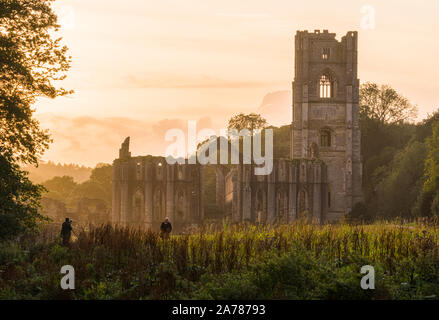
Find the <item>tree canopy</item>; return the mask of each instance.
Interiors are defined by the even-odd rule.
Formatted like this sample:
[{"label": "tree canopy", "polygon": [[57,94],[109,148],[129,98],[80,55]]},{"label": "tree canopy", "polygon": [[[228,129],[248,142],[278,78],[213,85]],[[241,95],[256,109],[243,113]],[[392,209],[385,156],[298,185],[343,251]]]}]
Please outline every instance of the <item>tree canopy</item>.
[{"label": "tree canopy", "polygon": [[67,54],[67,47],[61,44],[61,39],[52,37],[58,29],[57,17],[52,8],[52,0],[2,0],[0,4],[0,160],[2,167],[0,174],[0,184],[3,188],[0,197],[0,236],[15,234],[14,232],[3,233],[5,229],[19,231],[23,230],[42,217],[38,213],[39,201],[42,188],[31,183],[24,172],[20,169],[19,164],[30,164],[37,165],[39,156],[49,147],[50,139],[48,131],[41,128],[38,121],[34,118],[32,106],[36,99],[41,96],[51,98],[68,94],[70,92],[56,85],[56,82],[64,79],[70,66],[71,59]]},{"label": "tree canopy", "polygon": [[417,115],[417,108],[415,105],[411,104],[409,100],[401,95],[394,89],[387,85],[383,85],[379,86],[374,83],[367,82],[361,85],[360,90],[359,105],[360,103],[360,114],[365,117],[372,119],[377,120],[381,123],[395,123],[411,121],[415,119]]},{"label": "tree canopy", "polygon": [[266,119],[265,119],[260,115],[255,113],[245,114],[241,113],[236,115],[231,118],[230,119],[228,123],[228,129],[236,129],[239,131],[243,129],[247,129],[253,134],[255,130],[262,129],[266,127],[267,123]]}]

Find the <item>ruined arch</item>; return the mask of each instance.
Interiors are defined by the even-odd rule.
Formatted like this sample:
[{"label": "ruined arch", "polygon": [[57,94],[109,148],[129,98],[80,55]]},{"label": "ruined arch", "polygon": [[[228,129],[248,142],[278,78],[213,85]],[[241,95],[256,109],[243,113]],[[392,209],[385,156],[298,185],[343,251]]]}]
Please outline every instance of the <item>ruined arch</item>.
[{"label": "ruined arch", "polygon": [[308,193],[306,189],[304,188],[303,188],[299,191],[298,196],[297,202],[298,206],[297,210],[298,218],[304,217],[302,216],[307,215],[308,215],[309,211],[308,200]]},{"label": "ruined arch", "polygon": [[282,187],[277,190],[276,199],[276,213],[277,219],[279,223],[285,223],[287,222],[288,214],[288,196],[286,190]]},{"label": "ruined arch", "polygon": [[267,197],[266,192],[263,188],[259,188],[256,193],[256,219],[255,219],[257,223],[265,223],[267,219],[266,204],[266,199]]},{"label": "ruined arch", "polygon": [[138,221],[144,221],[145,203],[144,192],[142,188],[137,188],[136,191],[133,196],[133,208],[132,213],[133,212],[132,220],[134,223]]},{"label": "ruined arch", "polygon": [[188,218],[187,215],[187,202],[185,189],[181,188],[179,189],[178,189],[175,196],[176,210],[176,217],[175,217],[178,222],[183,222]]},{"label": "ruined arch", "polygon": [[319,130],[319,143],[320,147],[324,148],[328,148],[333,146],[334,144],[334,133],[332,129],[328,127],[325,126]]},{"label": "ruined arch", "polygon": [[226,195],[226,176],[229,169],[225,166],[220,164],[204,165],[203,168],[203,182],[204,188],[203,193],[204,201],[204,210],[207,216],[211,216],[220,215],[224,214],[225,209]]},{"label": "ruined arch", "polygon": [[153,221],[158,222],[162,221],[165,217],[166,213],[165,199],[165,195],[162,188],[161,187],[157,187],[154,192],[153,203]]}]

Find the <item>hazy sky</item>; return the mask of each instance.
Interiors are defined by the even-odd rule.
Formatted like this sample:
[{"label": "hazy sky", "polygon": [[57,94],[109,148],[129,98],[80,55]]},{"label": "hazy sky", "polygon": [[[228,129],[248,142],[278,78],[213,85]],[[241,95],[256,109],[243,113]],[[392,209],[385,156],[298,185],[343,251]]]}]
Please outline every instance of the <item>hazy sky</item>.
[{"label": "hazy sky", "polygon": [[[200,120],[199,127],[211,127],[215,129],[225,126],[227,119],[239,112],[252,112],[263,110],[270,121],[276,124],[291,122],[289,94],[294,69],[293,41],[296,30],[326,29],[337,34],[338,39],[348,31],[359,30],[359,77],[361,82],[370,81],[389,84],[420,107],[420,119],[439,107],[439,64],[438,19],[439,1],[366,1],[338,0],[328,1],[225,0],[217,1],[187,0],[181,1],[123,0],[56,0],[55,7],[63,26],[60,32],[73,58],[73,65],[63,86],[76,92],[71,96],[54,100],[42,99],[36,104],[36,113],[43,126],[51,130],[54,142],[44,156],[45,160],[93,165],[99,162],[111,162],[117,155],[118,149],[125,136],[131,136],[133,154],[158,154],[164,152],[164,133],[169,127],[185,128],[186,120]],[[375,10],[375,25],[373,29],[362,29],[363,6]],[[272,104],[261,106],[264,97],[268,94],[282,90]]]}]

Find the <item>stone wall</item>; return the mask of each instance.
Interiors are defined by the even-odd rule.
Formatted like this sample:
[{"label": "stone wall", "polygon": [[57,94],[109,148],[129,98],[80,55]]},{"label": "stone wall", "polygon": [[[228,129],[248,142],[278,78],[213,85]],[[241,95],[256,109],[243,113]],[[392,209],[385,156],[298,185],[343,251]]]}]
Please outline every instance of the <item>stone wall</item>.
[{"label": "stone wall", "polygon": [[264,176],[254,174],[254,165],[237,165],[226,177],[226,195],[228,214],[234,222],[269,223],[290,223],[302,216],[310,221],[320,222],[325,220],[327,212],[327,200],[326,165],[317,159],[299,160],[278,159],[274,162],[272,174]]},{"label": "stone wall", "polygon": [[116,159],[113,163],[113,195],[112,222],[123,225],[158,230],[161,223],[167,217],[172,221],[176,231],[181,231],[196,224],[200,224],[203,219],[202,184],[203,173],[200,165],[184,164],[177,164],[169,165],[164,157],[145,156],[133,157],[121,151],[122,158]]}]

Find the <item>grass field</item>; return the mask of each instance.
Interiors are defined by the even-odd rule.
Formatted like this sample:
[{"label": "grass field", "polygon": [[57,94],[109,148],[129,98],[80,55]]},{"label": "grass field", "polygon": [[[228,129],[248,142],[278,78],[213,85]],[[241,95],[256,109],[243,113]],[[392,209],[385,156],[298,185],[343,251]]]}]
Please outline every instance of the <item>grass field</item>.
[{"label": "grass field", "polygon": [[[176,235],[167,240],[162,240],[157,233],[134,230],[106,225],[79,232],[69,249],[60,245],[59,229],[45,228],[37,235],[29,235],[16,242],[0,243],[0,299],[249,299],[437,299],[439,295],[439,230],[436,224],[418,223],[403,226],[397,222],[354,226],[342,223],[322,226],[298,222],[292,225],[272,227],[244,226],[223,226],[220,231],[206,230],[189,235]],[[72,265],[75,270],[75,290],[61,290],[60,285],[60,270],[63,265]],[[360,288],[361,268],[364,264],[375,267],[375,290],[364,290]]]}]

